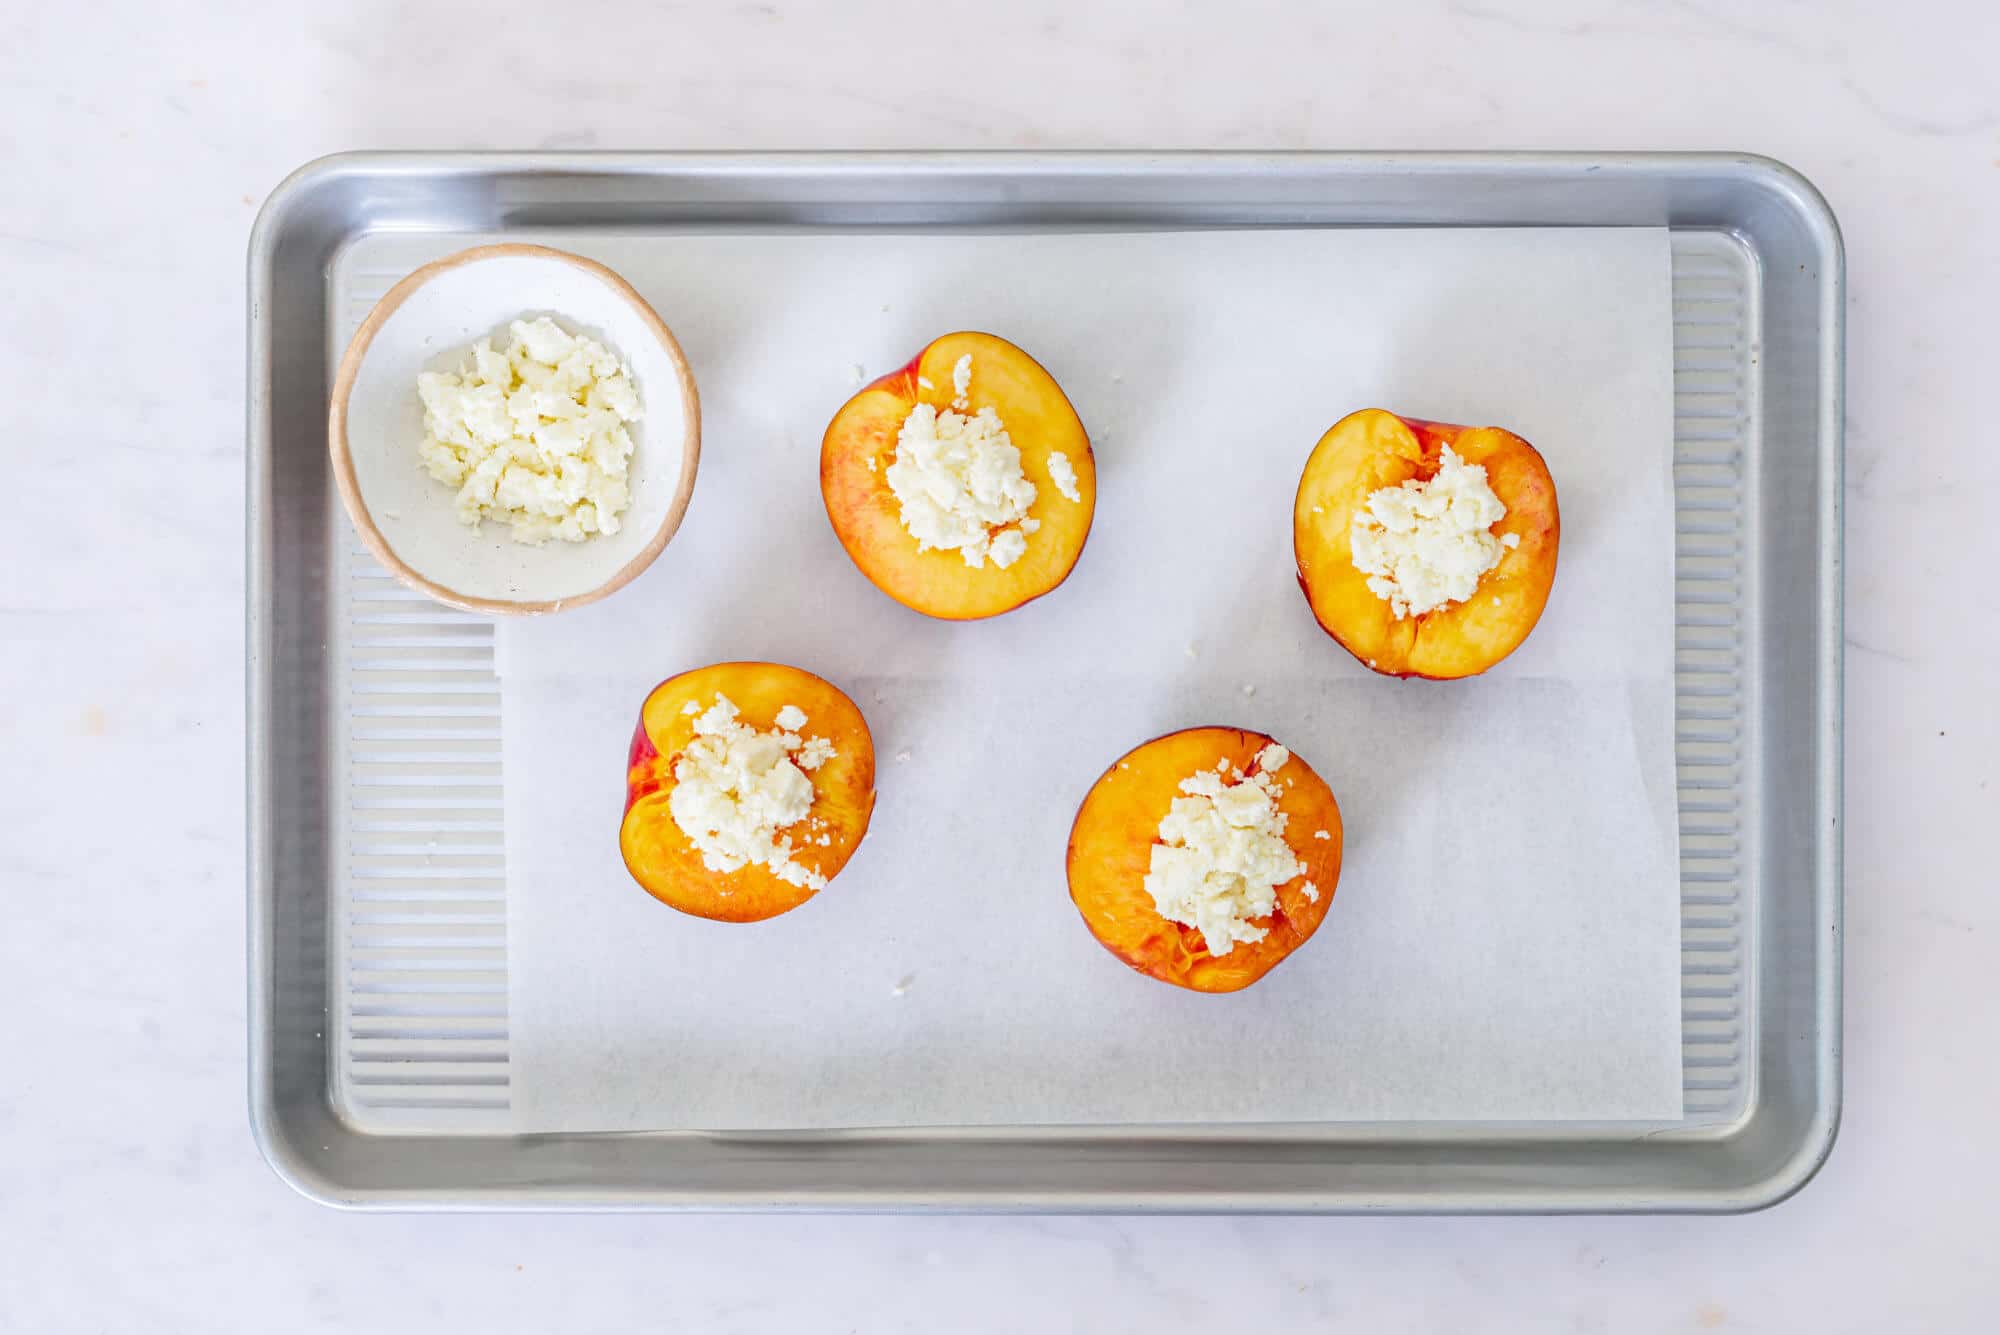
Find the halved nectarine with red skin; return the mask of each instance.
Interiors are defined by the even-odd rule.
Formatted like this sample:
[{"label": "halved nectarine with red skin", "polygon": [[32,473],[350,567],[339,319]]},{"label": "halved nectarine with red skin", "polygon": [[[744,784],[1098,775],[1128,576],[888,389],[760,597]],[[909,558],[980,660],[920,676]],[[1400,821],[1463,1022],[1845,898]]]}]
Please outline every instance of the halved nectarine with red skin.
[{"label": "halved nectarine with red skin", "polygon": [[677,760],[694,740],[697,711],[706,711],[722,696],[739,708],[739,721],[764,732],[774,728],[777,714],[791,704],[808,717],[800,735],[828,739],[834,754],[809,775],[814,791],[807,817],[789,829],[796,863],[831,880],[843,868],[867,831],[875,799],[875,759],[871,736],[861,712],[845,694],[813,673],[764,661],[715,664],[678,675],[653,688],[644,702],[628,755],[627,796],[619,843],[626,866],[640,886],[667,905],[694,916],[729,922],[759,921],[789,911],[812,897],[817,891],[781,878],[755,862],[727,872],[714,870],[676,822],[669,807]]},{"label": "halved nectarine with red skin", "polygon": [[1261,979],[1315,933],[1330,907],[1341,867],[1342,825],[1338,804],[1324,780],[1295,754],[1273,776],[1279,784],[1276,806],[1287,818],[1282,838],[1305,870],[1276,889],[1277,904],[1268,916],[1250,921],[1267,932],[1259,941],[1237,943],[1226,954],[1214,955],[1199,929],[1162,916],[1145,884],[1161,824],[1185,780],[1222,762],[1248,776],[1257,774],[1258,756],[1274,739],[1258,732],[1213,726],[1187,729],[1146,742],[1117,761],[1097,780],[1078,809],[1068,844],[1067,871],[1071,897],[1091,932],[1111,953],[1142,974],[1191,990],[1210,993],[1235,992]]},{"label": "halved nectarine with red skin", "polygon": [[[1501,428],[1452,426],[1371,409],[1349,414],[1325,433],[1307,460],[1294,502],[1294,543],[1299,583],[1321,628],[1368,667],[1386,675],[1447,680],[1477,675],[1501,661],[1526,639],[1544,611],[1556,570],[1560,523],[1555,486],[1544,460],[1529,442]],[[1511,533],[1516,541],[1480,579],[1471,598],[1398,619],[1389,601],[1375,594],[1352,558],[1351,525],[1375,491],[1436,475],[1446,445],[1467,465],[1479,465],[1507,513],[1490,531],[1504,540]]]},{"label": "halved nectarine with red skin", "polygon": [[[978,619],[1002,614],[1058,587],[1073,569],[1086,542],[1094,511],[1096,474],[1088,436],[1073,407],[1051,374],[1019,347],[992,334],[959,331],[934,340],[904,367],[862,388],[836,413],[823,437],[820,471],[822,495],[830,521],[843,546],[863,574],[889,597],[920,613],[946,620]],[[1026,553],[1003,569],[990,561],[975,569],[954,549],[923,549],[902,522],[900,505],[886,478],[904,422],[920,402],[943,412],[954,407],[954,366],[968,354],[973,360],[965,414],[992,407],[1021,456],[1021,470],[1038,492],[1029,514],[1041,527],[1026,536]],[[1076,501],[1063,496],[1050,471],[1050,457],[1063,453],[1075,474]]]}]

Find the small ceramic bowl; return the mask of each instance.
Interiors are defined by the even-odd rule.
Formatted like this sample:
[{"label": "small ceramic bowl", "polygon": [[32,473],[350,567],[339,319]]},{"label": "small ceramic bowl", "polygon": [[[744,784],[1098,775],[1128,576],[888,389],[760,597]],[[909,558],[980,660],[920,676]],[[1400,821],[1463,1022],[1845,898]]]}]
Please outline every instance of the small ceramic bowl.
[{"label": "small ceramic bowl", "polygon": [[[401,280],[375,305],[345,351],[332,387],[328,439],[335,483],[353,523],[375,557],[403,581],[448,605],[482,613],[537,615],[586,604],[623,588],[658,556],[681,523],[695,483],[700,440],[698,396],[686,359],[669,328],[630,284],[602,264],[565,252],[521,243],[473,248],[430,263]],[[471,344],[484,335],[504,345],[509,322],[524,316],[551,315],[563,328],[606,344],[628,364],[640,398],[642,417],[629,426],[635,445],[628,481],[630,500],[618,532],[575,543],[553,540],[539,547],[514,542],[507,525],[489,520],[476,531],[458,521],[452,488],[431,478],[419,462],[418,448],[425,435],[416,378],[423,371],[456,371],[470,359]]]}]

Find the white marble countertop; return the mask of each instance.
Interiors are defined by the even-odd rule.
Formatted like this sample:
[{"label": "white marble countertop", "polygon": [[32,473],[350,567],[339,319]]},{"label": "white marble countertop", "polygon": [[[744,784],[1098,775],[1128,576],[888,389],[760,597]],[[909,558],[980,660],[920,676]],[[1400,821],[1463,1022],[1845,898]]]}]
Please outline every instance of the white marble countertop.
[{"label": "white marble countertop", "polygon": [[[0,1328],[10,1330],[859,1330],[1991,1330],[2000,1298],[1988,1241],[2000,1176],[1995,1133],[2000,907],[1992,865],[2000,605],[1992,590],[2000,473],[1976,396],[2000,366],[1995,216],[2000,216],[2000,8],[1989,4],[1409,3],[1360,18],[1317,5],[1208,4],[1194,17],[1142,26],[1067,3],[678,6],[587,0],[504,21],[496,4],[161,6],[121,3],[19,6],[0,22],[0,288],[5,467],[22,483],[0,535],[0,865],[7,902],[0,966]],[[246,1127],[243,1090],[242,425],[245,238],[258,201],[310,157],[357,147],[1175,147],[1750,149],[1783,158],[1818,182],[1841,218],[1849,251],[1847,1096],[1842,1140],[1818,1181],[1774,1211],[1739,1219],[1172,1219],[350,1216],[299,1199],[261,1164]]]}]

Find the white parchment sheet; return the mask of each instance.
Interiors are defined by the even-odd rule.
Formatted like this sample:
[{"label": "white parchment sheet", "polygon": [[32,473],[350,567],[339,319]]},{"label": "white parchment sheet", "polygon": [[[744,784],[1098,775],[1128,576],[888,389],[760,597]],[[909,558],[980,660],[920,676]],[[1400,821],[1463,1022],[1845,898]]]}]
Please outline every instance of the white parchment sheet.
[{"label": "white parchment sheet", "polygon": [[[1677,831],[1672,741],[1671,309],[1668,240],[1662,230],[1352,230],[1060,235],[678,235],[560,240],[624,272],[675,328],[699,377],[705,428],[700,478],[684,528],[653,569],[610,601],[547,619],[502,622],[513,1110],[524,1130],[1367,1119],[1671,1119],[1681,1115]],[[815,475],[821,432],[854,383],[900,365],[936,333],[985,328],[1021,343],[1059,378],[1093,436],[1101,481],[1094,529],[1076,572],[1056,593],[998,620],[955,626],[894,605],[850,564],[826,522]],[[1510,660],[1477,680],[1439,685],[1374,678],[1318,630],[1294,581],[1289,514],[1302,462],[1326,426],[1360,406],[1519,431],[1547,456],[1563,506],[1562,564],[1540,629]],[[1228,997],[1197,996],[1132,973],[1093,941],[1067,898],[1063,850],[1076,804],[1107,763],[1144,738],[1207,722],[1272,732],[1325,775],[1342,804],[1348,849],[1336,899],[1318,936],[1254,988]],[[862,705],[879,749],[879,799],[871,832],[844,873],[806,907],[761,925],[715,925],[665,909],[631,883],[616,848],[627,742],[644,693],[666,675],[725,658],[788,661],[827,676]]]}]

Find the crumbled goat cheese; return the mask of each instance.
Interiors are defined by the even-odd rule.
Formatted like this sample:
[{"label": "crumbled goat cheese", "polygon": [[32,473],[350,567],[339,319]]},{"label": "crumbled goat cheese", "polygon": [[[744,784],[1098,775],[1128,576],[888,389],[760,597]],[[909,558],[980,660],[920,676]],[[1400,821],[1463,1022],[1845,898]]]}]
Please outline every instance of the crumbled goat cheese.
[{"label": "crumbled goat cheese", "polygon": [[902,525],[917,541],[919,550],[957,550],[968,567],[981,569],[989,557],[1003,570],[1025,553],[1024,526],[1038,491],[1021,470],[1021,455],[990,405],[971,416],[921,403],[913,408],[899,431],[894,459],[884,473],[899,506]]},{"label": "crumbled goat cheese", "polygon": [[1052,451],[1048,457],[1048,466],[1051,478],[1059,492],[1069,501],[1080,503],[1082,498],[1078,485],[1076,472],[1066,454],[1059,451]]},{"label": "crumbled goat cheese", "polygon": [[[1185,779],[1159,827],[1144,885],[1159,913],[1166,919],[1198,929],[1212,956],[1228,955],[1237,944],[1261,940],[1269,930],[1253,924],[1277,906],[1277,888],[1306,870],[1282,837],[1288,817],[1276,807],[1280,788],[1273,774],[1290,756],[1274,744],[1259,755],[1259,772],[1231,784],[1220,772],[1203,770]],[[1266,756],[1277,761],[1266,769]]]},{"label": "crumbled goat cheese", "polygon": [[1026,539],[1022,530],[1017,528],[1002,529],[994,535],[987,554],[997,568],[1005,569],[1020,559],[1026,550]]},{"label": "crumbled goat cheese", "polygon": [[472,347],[470,363],[456,373],[420,373],[416,384],[424,409],[425,438],[418,447],[419,462],[434,479],[457,489],[455,508],[459,519],[476,530],[487,517],[509,524],[514,541],[538,546],[552,538],[574,542],[620,530],[619,516],[629,505],[628,473],[635,446],[626,425],[641,418],[640,403],[629,372],[613,351],[586,337],[572,336],[547,317],[510,323],[511,345],[498,351],[484,338]]},{"label": "crumbled goat cheese", "polygon": [[720,694],[694,721],[694,738],[675,760],[668,806],[672,819],[699,852],[707,868],[728,874],[750,864],[765,866],[781,881],[815,890],[825,887],[827,877],[793,860],[793,842],[783,831],[807,818],[816,791],[807,773],[832,753],[826,738],[803,739],[795,732],[778,729],[762,731],[738,721],[738,706]]},{"label": "crumbled goat cheese", "polygon": [[801,769],[809,773],[817,770],[837,754],[831,741],[823,737],[813,737],[804,740],[798,752],[795,762]]},{"label": "crumbled goat cheese", "polygon": [[1368,589],[1390,604],[1397,619],[1428,613],[1471,597],[1481,577],[1498,563],[1506,543],[1490,531],[1508,512],[1488,485],[1484,466],[1464,464],[1447,445],[1435,476],[1375,490],[1354,517],[1349,537],[1354,566],[1367,577]]}]

